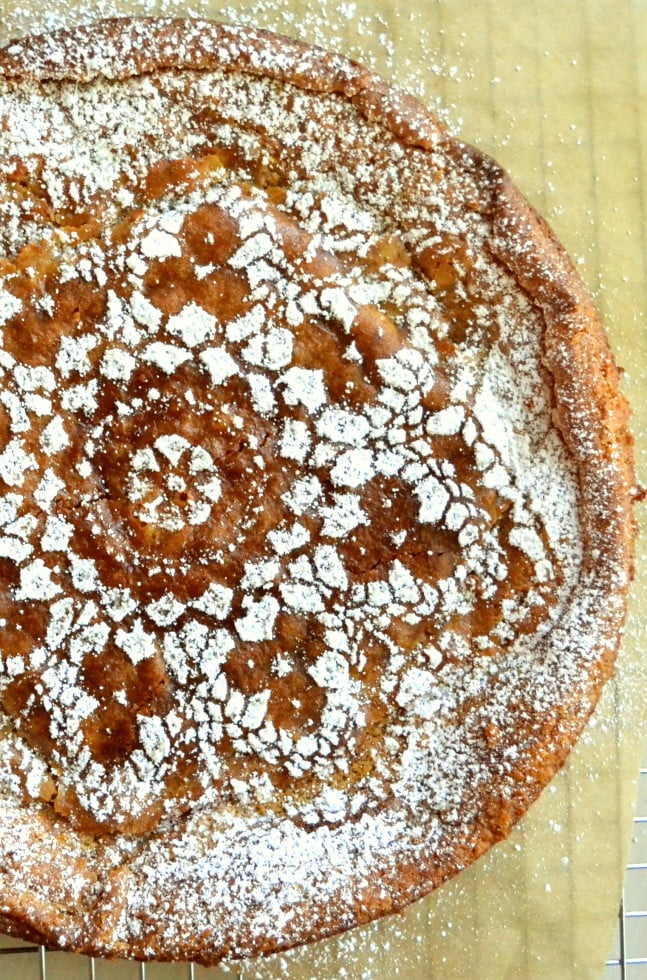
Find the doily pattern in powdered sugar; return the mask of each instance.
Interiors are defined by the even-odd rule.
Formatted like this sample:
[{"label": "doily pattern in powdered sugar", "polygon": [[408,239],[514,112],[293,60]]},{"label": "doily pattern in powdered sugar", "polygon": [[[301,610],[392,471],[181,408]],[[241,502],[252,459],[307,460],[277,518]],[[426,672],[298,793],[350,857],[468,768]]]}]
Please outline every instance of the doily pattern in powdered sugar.
[{"label": "doily pattern in powdered sugar", "polygon": [[[48,252],[46,281],[19,267],[4,286],[5,332],[2,401],[8,417],[0,471],[5,486],[2,552],[16,570],[5,630],[17,648],[4,677],[4,706],[21,721],[21,738],[51,767],[38,793],[55,793],[57,809],[82,826],[143,828],[207,799],[269,800],[288,783],[299,798],[303,781],[325,802],[303,810],[306,823],[347,817],[342,787],[366,769],[355,807],[384,794],[383,777],[372,763],[377,743],[399,753],[399,738],[385,735],[401,713],[432,721],[442,707],[434,693],[438,668],[492,652],[551,600],[555,574],[547,534],[501,452],[512,437],[504,420],[488,433],[491,402],[499,397],[468,350],[458,362],[464,380],[453,379],[437,353],[447,328],[441,309],[408,340],[402,325],[414,321],[425,282],[398,256],[360,275],[342,260],[349,236],[358,256],[394,249],[377,217],[339,197],[293,192],[276,208],[260,190],[249,192],[219,175],[164,210],[124,216],[107,237]],[[534,586],[512,600],[508,585],[510,548],[532,571]],[[18,352],[29,317],[50,323],[50,338],[29,358]],[[470,619],[484,602],[491,606],[489,629],[470,636]],[[41,621],[29,650],[19,646],[25,615]],[[75,296],[75,316],[65,319],[66,295]],[[313,235],[323,220],[336,234]],[[250,779],[239,778],[241,757]]]}]

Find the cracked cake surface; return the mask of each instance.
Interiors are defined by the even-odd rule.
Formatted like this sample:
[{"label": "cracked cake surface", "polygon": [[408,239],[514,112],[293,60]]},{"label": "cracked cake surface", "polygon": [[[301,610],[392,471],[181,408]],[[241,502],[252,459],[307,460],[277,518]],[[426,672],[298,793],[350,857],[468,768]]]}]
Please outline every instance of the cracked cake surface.
[{"label": "cracked cake surface", "polygon": [[632,567],[634,485],[626,404],[617,389],[617,371],[592,303],[554,236],[492,160],[451,136],[422,106],[354,62],[270,33],[200,21],[120,19],[14,42],[0,53],[0,923],[14,935],[101,955],[214,962],[286,949],[402,908],[466,866],[507,833],[563,763],[612,671]]}]

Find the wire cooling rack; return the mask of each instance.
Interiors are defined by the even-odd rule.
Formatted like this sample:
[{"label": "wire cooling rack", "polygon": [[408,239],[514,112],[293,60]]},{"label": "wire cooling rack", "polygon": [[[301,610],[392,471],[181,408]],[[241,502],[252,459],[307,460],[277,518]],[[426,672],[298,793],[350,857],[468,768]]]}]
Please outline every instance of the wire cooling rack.
[{"label": "wire cooling rack", "polygon": [[606,965],[604,980],[647,980],[647,750],[640,775],[638,799],[630,857],[620,908],[617,931],[611,956]]},{"label": "wire cooling rack", "polygon": [[[647,750],[639,776],[637,811],[634,819],[631,851],[621,903],[615,940],[610,958],[606,962],[603,980],[647,980]],[[112,964],[89,958],[74,957],[64,953],[50,952],[43,947],[23,944],[7,946],[10,941],[0,936],[0,980],[105,980],[120,980],[127,975],[129,980],[160,980],[167,975],[168,968],[154,964]],[[211,972],[191,964],[174,967],[173,978],[180,980],[207,980]],[[240,974],[231,973],[230,980],[240,980]]]},{"label": "wire cooling rack", "polygon": [[[155,980],[164,976],[169,967],[156,964],[128,964],[124,963],[114,964],[85,957],[74,957],[70,954],[52,952],[41,946],[21,945],[8,948],[0,946],[0,980],[73,980],[103,980],[113,976],[115,968],[120,970],[119,977],[128,975],[129,980]],[[187,980],[197,980],[201,977],[208,977],[210,972],[191,963],[183,967],[175,964],[173,976]],[[229,973],[230,980],[240,980],[241,974]],[[0,937],[1,944],[4,937]]]},{"label": "wire cooling rack", "polygon": [[[30,946],[26,945],[12,948],[0,948],[0,979],[5,980],[56,980],[71,976],[71,968],[66,964],[62,971],[60,964],[56,970],[52,965],[54,958],[64,956],[69,959],[69,954],[51,953],[41,946]],[[74,977],[85,977],[89,980],[102,980],[111,966],[90,958],[84,958],[78,961]],[[131,975],[134,980],[156,980],[158,964],[131,964]],[[203,976],[206,972],[192,964],[186,964],[184,976],[187,980],[198,980],[198,969]],[[229,974],[233,980],[241,975]],[[180,967],[176,967],[177,974],[181,977]]]}]

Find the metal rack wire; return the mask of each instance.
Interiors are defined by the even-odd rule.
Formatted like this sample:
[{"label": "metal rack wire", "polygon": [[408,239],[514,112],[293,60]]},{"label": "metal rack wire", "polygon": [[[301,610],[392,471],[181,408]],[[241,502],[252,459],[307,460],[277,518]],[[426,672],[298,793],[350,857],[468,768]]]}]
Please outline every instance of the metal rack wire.
[{"label": "metal rack wire", "polygon": [[[25,954],[38,955],[37,966],[38,972],[34,974],[34,978],[38,977],[41,980],[48,980],[48,952],[44,946],[22,946],[9,948],[0,948],[0,956],[12,957]],[[87,977],[91,980],[97,980],[97,961],[93,958],[87,958]],[[138,964],[139,980],[153,980],[150,976],[150,967],[144,963]],[[196,965],[187,963],[186,970],[187,980],[196,980]],[[5,980],[2,960],[0,960],[0,977]],[[7,972],[6,976],[8,980],[11,975]]]},{"label": "metal rack wire", "polygon": [[[73,977],[85,980],[99,980],[103,972],[101,966],[106,963],[90,957],[72,957],[68,954],[49,951],[43,946],[25,945],[6,947],[0,945],[0,980],[55,980],[60,977],[68,978],[73,968],[66,966],[55,971],[49,967],[55,956],[66,957],[67,964],[72,958],[76,966]],[[133,963],[129,964],[119,962],[123,969],[130,967],[130,977],[134,980],[155,980],[159,975],[160,964]],[[185,965],[175,964],[173,977],[185,980],[198,980],[198,970],[201,976],[208,976],[207,971],[191,963]],[[227,974],[232,980],[242,980],[242,974],[234,972]],[[25,960],[29,961],[29,969],[25,971]],[[4,940],[0,934],[0,944]]]},{"label": "metal rack wire", "polygon": [[634,820],[634,831],[629,864],[619,912],[617,931],[611,958],[607,960],[604,980],[647,980],[647,757],[644,767],[640,769],[640,776],[637,811]]},{"label": "metal rack wire", "polygon": [[[55,955],[42,946],[23,945],[9,948],[0,948],[0,980],[13,980],[18,976],[23,980],[50,980],[50,971],[48,966],[51,956]],[[151,964],[140,963],[132,966],[132,976],[142,980],[155,980],[156,964]],[[89,980],[99,980],[98,967],[98,961],[93,958],[84,958],[86,965],[85,977]],[[32,969],[28,975],[13,964],[16,957],[20,957],[20,961],[23,966],[25,954],[29,958]],[[197,980],[197,968],[195,964],[187,964],[184,968],[186,980]],[[240,980],[241,975],[234,973],[229,975],[234,980]],[[181,966],[176,966],[177,975],[181,976]],[[83,975],[80,971],[78,977]]]}]

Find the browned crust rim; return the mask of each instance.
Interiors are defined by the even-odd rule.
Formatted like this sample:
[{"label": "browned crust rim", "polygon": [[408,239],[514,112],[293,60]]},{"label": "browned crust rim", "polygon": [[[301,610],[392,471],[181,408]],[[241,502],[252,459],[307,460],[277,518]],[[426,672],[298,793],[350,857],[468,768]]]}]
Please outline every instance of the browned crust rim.
[{"label": "browned crust rim", "polygon": [[[282,942],[270,936],[254,939],[253,953],[265,954],[324,937],[405,907],[469,864],[496,842],[504,837],[562,765],[598,699],[605,680],[611,675],[626,611],[626,588],[633,571],[634,522],[631,508],[636,495],[628,405],[618,389],[618,371],[596,311],[571,262],[545,222],[525,200],[502,169],[487,156],[455,139],[424,107],[357,63],[269,32],[199,21],[114,18],[94,24],[14,42],[0,52],[0,75],[21,80],[76,80],[83,83],[97,77],[119,78],[166,70],[222,68],[267,76],[308,91],[335,94],[356,106],[370,120],[380,122],[404,144],[430,150],[440,142],[460,166],[478,174],[484,212],[492,222],[494,236],[489,246],[544,315],[543,360],[554,384],[556,424],[579,471],[585,554],[584,572],[594,572],[616,602],[608,620],[608,643],[593,666],[586,700],[574,720],[565,708],[546,721],[535,759],[519,768],[519,791],[513,801],[503,801],[494,794],[483,802],[481,819],[443,865],[433,853],[423,862],[408,859],[389,870],[357,900],[352,919],[332,924],[324,908],[308,907],[309,918]],[[107,935],[111,917],[99,917],[94,935],[78,935],[72,948],[87,953],[149,959],[193,959],[206,965],[217,963],[230,950],[211,946],[203,936],[187,936],[182,947],[162,946],[151,956],[149,937],[124,949]],[[66,913],[51,906],[20,907],[4,900],[0,926],[13,935],[57,946],[57,924]],[[593,559],[597,551],[612,559],[601,566]],[[392,899],[386,903],[379,887],[385,885]],[[601,471],[599,458],[609,461]],[[145,36],[147,45],[134,43]]]}]

